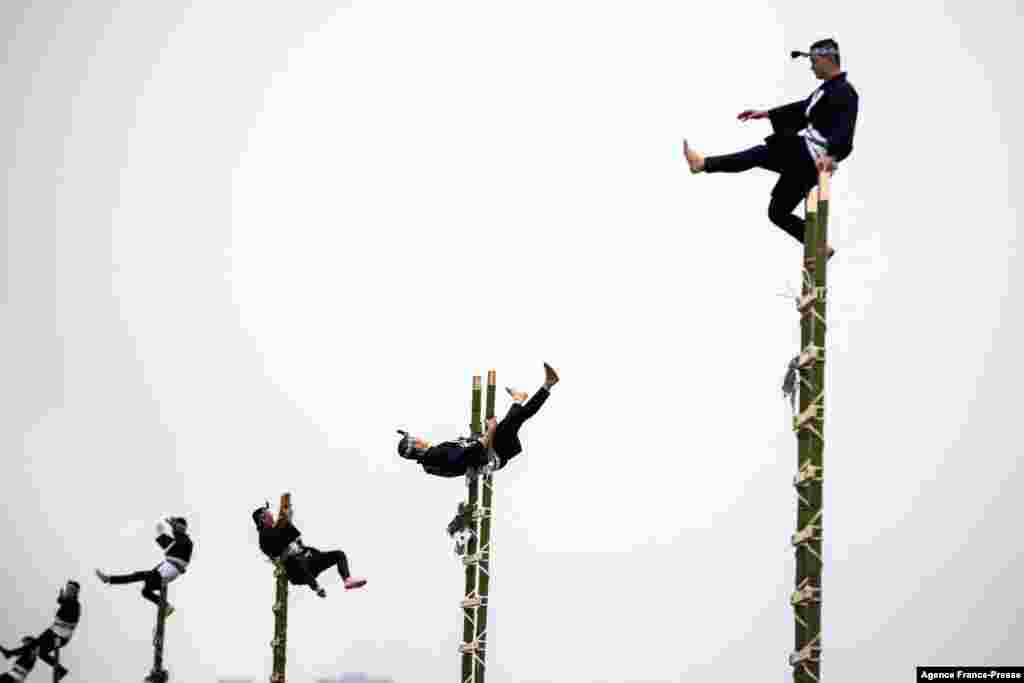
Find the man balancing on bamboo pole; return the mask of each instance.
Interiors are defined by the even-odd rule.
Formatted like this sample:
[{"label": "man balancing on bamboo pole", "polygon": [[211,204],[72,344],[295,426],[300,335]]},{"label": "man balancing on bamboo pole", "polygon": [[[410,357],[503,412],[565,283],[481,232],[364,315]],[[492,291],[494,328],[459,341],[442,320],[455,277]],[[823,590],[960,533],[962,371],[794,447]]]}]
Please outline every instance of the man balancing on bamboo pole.
[{"label": "man balancing on bamboo pole", "polygon": [[307,585],[322,598],[326,598],[326,591],[317,583],[317,577],[332,566],[336,566],[341,577],[346,590],[356,589],[365,586],[368,581],[364,578],[354,578],[350,574],[347,556],[342,550],[323,552],[314,547],[304,545],[301,539],[301,532],[289,521],[280,526],[275,526],[274,516],[268,502],[263,506],[253,511],[252,517],[259,535],[259,546],[265,555],[273,561],[283,559],[286,573],[291,584],[296,585]]},{"label": "man balancing on bamboo pole", "polygon": [[545,379],[543,384],[527,402],[528,394],[511,388],[505,388],[514,401],[504,418],[499,423],[494,417],[487,420],[487,432],[480,438],[461,438],[434,446],[424,439],[413,436],[402,430],[397,431],[403,436],[398,445],[398,452],[404,458],[418,462],[428,474],[445,477],[455,477],[465,475],[468,469],[482,467],[490,462],[494,469],[500,469],[523,450],[518,434],[524,422],[535,414],[548,398],[551,389],[560,379],[550,364],[544,363]]},{"label": "man balancing on bamboo pole", "polygon": [[37,638],[27,637],[23,639],[23,645],[15,649],[8,649],[0,646],[0,651],[6,660],[13,656],[20,656],[34,649],[42,660],[54,669],[54,680],[59,681],[68,674],[68,670],[57,662],[56,656],[59,650],[68,644],[80,619],[81,607],[78,597],[80,585],[77,581],[69,580],[59,594],[57,599],[58,607],[53,625],[46,629]]},{"label": "man balancing on bamboo pole", "polygon": [[[840,56],[838,44],[833,38],[814,42],[809,52],[792,51],[791,58],[810,57],[812,73],[823,82],[807,99],[768,110],[746,110],[737,115],[740,121],[769,118],[774,133],[765,139],[765,143],[733,154],[705,157],[691,149],[684,139],[684,153],[691,173],[739,173],[755,168],[761,168],[780,174],[767,211],[771,221],[801,243],[804,239],[805,221],[791,213],[818,182],[818,173],[832,173],[840,162],[849,156],[852,150],[859,98],[858,93],[848,81],[846,72],[840,71]],[[813,262],[805,262],[805,267],[813,270]],[[835,253],[829,246],[828,259]]]},{"label": "man balancing on bamboo pole", "polygon": [[[99,570],[95,572],[98,578],[105,584],[119,585],[140,582],[144,583],[141,593],[143,597],[159,607],[161,585],[167,585],[186,572],[193,553],[193,542],[187,532],[187,520],[182,517],[167,517],[158,521],[156,527],[156,542],[164,551],[164,560],[151,570],[144,570],[122,575],[110,575]],[[165,617],[169,617],[176,609],[168,603],[166,607]]]}]

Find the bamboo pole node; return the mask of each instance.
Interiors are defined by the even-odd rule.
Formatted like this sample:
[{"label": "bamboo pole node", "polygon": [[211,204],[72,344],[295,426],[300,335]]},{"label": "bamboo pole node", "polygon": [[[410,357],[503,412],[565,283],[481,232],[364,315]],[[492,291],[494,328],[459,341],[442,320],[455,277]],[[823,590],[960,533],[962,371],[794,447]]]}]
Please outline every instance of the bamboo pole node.
[{"label": "bamboo pole node", "polygon": [[819,412],[820,404],[816,403],[812,403],[795,418],[795,430],[806,429],[810,423],[819,418]]},{"label": "bamboo pole node", "polygon": [[830,195],[830,188],[831,172],[819,172],[818,193],[818,201],[823,202],[828,202]]},{"label": "bamboo pole node", "polygon": [[813,365],[817,362],[823,362],[825,356],[824,351],[824,347],[817,346],[810,344],[797,356],[797,367],[802,369]]},{"label": "bamboo pole node", "polygon": [[815,187],[807,194],[805,212],[807,214],[816,214],[819,200],[819,191],[818,187]]},{"label": "bamboo pole node", "polygon": [[819,509],[818,511],[805,527],[791,536],[791,545],[798,549],[802,547],[806,549],[817,558],[819,562],[823,563],[821,556],[811,547],[811,543],[823,541],[823,538],[819,535],[822,530],[822,526],[814,523],[821,517],[822,511]]},{"label": "bamboo pole node", "polygon": [[805,673],[816,681],[819,680],[813,673],[808,664],[816,664],[820,662],[820,655],[821,647],[814,644],[820,636],[815,636],[815,638],[802,648],[789,656],[789,664],[795,668],[799,666]]},{"label": "bamboo pole node", "polygon": [[811,581],[810,577],[806,577],[801,583],[795,591],[791,594],[790,601],[792,606],[797,607],[806,607],[812,604],[821,602],[821,588],[814,585]]},{"label": "bamboo pole node", "polygon": [[823,467],[812,464],[809,459],[803,463],[798,472],[794,477],[794,486],[799,487],[805,486],[812,482],[819,482],[823,481]]},{"label": "bamboo pole node", "polygon": [[815,286],[809,288],[807,293],[800,296],[797,302],[797,309],[801,314],[805,314],[816,302],[826,302],[827,286]]}]

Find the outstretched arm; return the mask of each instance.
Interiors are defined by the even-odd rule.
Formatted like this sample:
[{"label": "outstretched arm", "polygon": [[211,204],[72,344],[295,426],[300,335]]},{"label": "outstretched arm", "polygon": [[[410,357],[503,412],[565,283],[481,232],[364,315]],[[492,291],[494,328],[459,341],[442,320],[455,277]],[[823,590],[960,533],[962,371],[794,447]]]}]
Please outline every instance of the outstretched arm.
[{"label": "outstretched arm", "polygon": [[806,123],[806,100],[801,100],[769,110],[767,114],[773,127],[773,131],[777,133],[789,130],[794,131],[801,129]]}]

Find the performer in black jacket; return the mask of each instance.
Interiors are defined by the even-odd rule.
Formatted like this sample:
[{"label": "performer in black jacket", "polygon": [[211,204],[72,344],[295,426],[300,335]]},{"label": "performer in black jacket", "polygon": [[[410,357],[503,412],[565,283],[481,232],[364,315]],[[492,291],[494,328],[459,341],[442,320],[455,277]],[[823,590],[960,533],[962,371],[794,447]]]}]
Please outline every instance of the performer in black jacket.
[{"label": "performer in black jacket", "polygon": [[469,468],[480,468],[489,463],[496,469],[504,467],[509,460],[523,451],[518,432],[525,421],[534,415],[548,398],[551,389],[560,379],[550,364],[544,363],[545,381],[539,390],[527,401],[528,393],[506,388],[514,402],[505,417],[499,422],[494,418],[487,420],[487,431],[480,439],[460,437],[456,440],[433,445],[424,439],[413,436],[402,430],[397,431],[403,436],[398,445],[398,452],[404,458],[418,462],[428,474],[445,477],[464,476]]},{"label": "performer in black jacket", "polygon": [[[156,528],[156,542],[164,551],[165,559],[153,569],[138,571],[123,575],[109,575],[97,569],[96,576],[105,584],[125,584],[137,582],[145,582],[141,592],[144,598],[159,606],[161,584],[169,584],[185,572],[191,559],[193,551],[193,543],[187,532],[187,521],[182,517],[168,517],[158,521]],[[170,616],[174,611],[174,607],[168,602],[166,616]]]},{"label": "performer in black jacket", "polygon": [[22,638],[22,647],[12,651],[9,656],[18,655],[14,665],[9,672],[0,675],[0,683],[19,683],[23,682],[34,667],[37,659],[38,648],[36,644],[36,639],[29,637]]},{"label": "performer in black jacket", "polygon": [[81,607],[78,597],[80,585],[77,581],[69,580],[66,585],[59,593],[57,600],[59,605],[53,625],[44,631],[36,638],[27,638],[23,639],[23,646],[12,651],[0,646],[0,651],[6,659],[20,654],[33,647],[37,650],[39,658],[55,669],[55,680],[60,680],[69,673],[66,668],[58,664],[56,658],[57,650],[64,647],[70,640],[81,616]]},{"label": "performer in black jacket", "polygon": [[317,583],[317,577],[332,566],[336,566],[341,577],[346,590],[356,589],[365,586],[368,581],[364,578],[356,578],[351,576],[346,554],[340,550],[324,552],[314,547],[304,545],[301,539],[301,532],[289,521],[280,526],[275,526],[274,517],[267,504],[253,511],[252,518],[259,535],[259,546],[262,552],[273,561],[283,559],[286,572],[290,583],[294,585],[307,585],[322,598],[326,596],[326,591]]},{"label": "performer in black jacket", "polygon": [[[746,110],[737,115],[740,121],[769,118],[774,132],[762,144],[734,154],[704,157],[691,149],[684,140],[684,154],[692,173],[743,172],[756,167],[779,173],[780,177],[773,190],[768,212],[771,221],[803,244],[804,220],[791,213],[816,184],[819,171],[830,173],[852,152],[859,99],[858,93],[848,81],[846,72],[840,72],[840,56],[838,43],[831,39],[816,41],[807,52],[793,51],[792,57],[808,56],[811,61],[811,69],[817,78],[824,81],[807,99],[769,110]],[[830,246],[828,257],[834,253]]]}]

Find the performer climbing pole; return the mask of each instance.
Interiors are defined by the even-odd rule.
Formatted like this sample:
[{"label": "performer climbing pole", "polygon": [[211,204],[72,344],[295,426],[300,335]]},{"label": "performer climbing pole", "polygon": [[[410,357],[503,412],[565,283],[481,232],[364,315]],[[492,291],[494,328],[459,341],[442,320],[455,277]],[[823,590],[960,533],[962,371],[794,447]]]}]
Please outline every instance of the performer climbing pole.
[{"label": "performer climbing pole", "polygon": [[798,472],[794,479],[798,499],[797,530],[790,540],[795,549],[796,577],[795,590],[791,596],[795,619],[795,651],[789,657],[795,683],[820,681],[823,538],[823,476],[826,301],[829,189],[830,175],[822,171],[817,187],[808,195],[805,216],[805,258],[802,293],[797,305],[801,318],[801,351],[790,365],[799,382],[799,413],[792,419],[798,442]]},{"label": "performer climbing pole", "polygon": [[[280,559],[274,563],[275,591],[275,599],[273,609],[275,619],[274,636],[272,642],[273,666],[270,683],[286,683],[287,614],[289,582],[284,559]],[[292,515],[291,493],[285,493],[281,496],[276,525],[277,528],[282,528],[290,524]]]},{"label": "performer climbing pole", "polygon": [[551,388],[560,381],[556,371],[544,362],[544,382],[531,398],[526,392],[505,387],[514,402],[500,423],[495,417],[496,371],[489,370],[486,406],[487,433],[481,424],[482,400],[481,376],[473,376],[471,412],[471,436],[433,446],[425,440],[400,429],[399,456],[419,463],[428,474],[444,477],[466,476],[468,490],[467,501],[459,503],[457,514],[448,526],[448,534],[456,539],[456,554],[462,556],[466,571],[464,599],[461,604],[464,620],[463,641],[460,647],[463,683],[483,683],[485,674],[487,631],[487,610],[490,582],[491,528],[493,498],[493,471],[500,469],[524,450],[518,434],[525,422],[536,414],[549,397]]},{"label": "performer climbing pole", "polygon": [[[74,580],[68,580],[65,586],[60,591],[57,598],[58,608],[53,624],[37,637],[26,639],[37,650],[38,658],[52,667],[53,681],[57,683],[68,674],[68,670],[61,665],[59,657],[61,649],[69,643],[81,618],[81,605],[79,600],[80,584]],[[9,650],[0,645],[0,653],[7,659],[20,654],[28,648],[24,645],[20,648]]]},{"label": "performer climbing pole", "polygon": [[153,642],[154,648],[154,658],[152,670],[144,680],[148,683],[166,683],[169,679],[169,672],[163,668],[165,624],[168,615],[167,594],[167,583],[163,582],[159,590],[159,604]]},{"label": "performer climbing pole", "polygon": [[22,646],[10,651],[9,655],[4,654],[6,659],[12,656],[17,657],[10,670],[0,675],[0,683],[22,683],[33,669],[37,661],[39,648],[36,643],[36,639],[30,636],[22,638]]},{"label": "performer climbing pole", "polygon": [[[804,242],[804,222],[792,212],[816,185],[818,173],[832,173],[852,152],[860,97],[840,67],[841,60],[838,43],[831,38],[814,42],[808,51],[791,51],[791,58],[809,57],[812,74],[824,82],[805,99],[768,110],[746,109],[736,117],[741,121],[769,119],[774,132],[764,139],[764,143],[735,153],[706,157],[690,148],[688,140],[684,140],[684,155],[691,173],[739,173],[759,168],[780,174],[767,209],[769,220],[799,242]],[[835,253],[829,247],[828,257]]]}]

